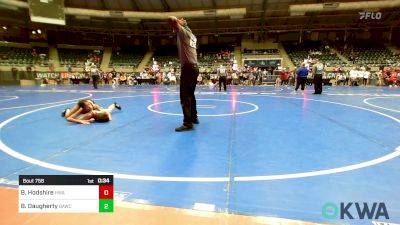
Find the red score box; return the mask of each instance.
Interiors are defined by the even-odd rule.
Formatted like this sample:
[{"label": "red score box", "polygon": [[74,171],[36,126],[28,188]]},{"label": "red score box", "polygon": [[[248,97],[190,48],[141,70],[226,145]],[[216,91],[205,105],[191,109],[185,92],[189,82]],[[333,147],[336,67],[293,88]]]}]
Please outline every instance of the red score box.
[{"label": "red score box", "polygon": [[113,185],[99,185],[99,199],[113,199]]}]

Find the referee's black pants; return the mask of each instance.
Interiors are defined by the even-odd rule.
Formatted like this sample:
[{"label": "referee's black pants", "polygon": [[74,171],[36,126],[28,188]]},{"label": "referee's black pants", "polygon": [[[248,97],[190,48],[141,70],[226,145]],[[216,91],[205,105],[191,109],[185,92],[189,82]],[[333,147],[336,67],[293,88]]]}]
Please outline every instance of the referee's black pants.
[{"label": "referee's black pants", "polygon": [[94,89],[98,89],[98,86],[97,86],[99,78],[99,75],[92,75],[92,77],[93,85]]},{"label": "referee's black pants", "polygon": [[183,125],[189,127],[193,126],[193,121],[197,120],[197,114],[196,99],[194,94],[197,82],[197,79],[199,74],[199,70],[197,64],[184,64],[181,69],[180,86],[180,97],[183,114],[184,114]]},{"label": "referee's black pants", "polygon": [[322,74],[315,74],[314,77],[313,81],[314,83],[314,94],[321,94],[322,92],[322,84],[323,86],[322,78]]},{"label": "referee's black pants", "polygon": [[219,79],[219,91],[221,91],[221,87],[223,84],[224,91],[226,91],[226,76],[220,76]]}]

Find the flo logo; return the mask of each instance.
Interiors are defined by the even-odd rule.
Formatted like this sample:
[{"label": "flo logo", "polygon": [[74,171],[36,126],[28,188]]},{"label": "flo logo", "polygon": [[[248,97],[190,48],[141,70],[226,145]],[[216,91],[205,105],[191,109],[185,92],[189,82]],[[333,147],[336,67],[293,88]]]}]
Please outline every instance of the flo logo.
[{"label": "flo logo", "polygon": [[334,203],[330,202],[325,204],[322,208],[322,214],[324,218],[329,219],[383,219],[381,218],[389,219],[389,215],[386,208],[385,204],[380,202],[380,203],[375,202],[371,204],[365,203],[367,202],[362,203],[354,202],[343,203],[343,202],[338,205]]},{"label": "flo logo", "polygon": [[367,19],[380,20],[382,17],[382,13],[380,12],[374,12],[362,11],[364,12],[359,12],[360,16],[360,20],[369,20]]}]

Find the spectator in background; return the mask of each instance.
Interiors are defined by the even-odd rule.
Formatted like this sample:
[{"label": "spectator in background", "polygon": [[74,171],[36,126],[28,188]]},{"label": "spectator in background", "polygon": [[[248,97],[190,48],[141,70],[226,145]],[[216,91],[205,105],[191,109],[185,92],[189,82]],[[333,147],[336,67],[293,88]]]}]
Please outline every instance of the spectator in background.
[{"label": "spectator in background", "polygon": [[171,72],[167,73],[170,75],[167,75],[171,85],[175,85],[177,83],[177,79],[175,75],[173,75],[175,74]]},{"label": "spectator in background", "polygon": [[55,68],[54,61],[52,58],[49,58],[48,65],[49,69],[51,72],[55,72]]},{"label": "spectator in background", "polygon": [[391,74],[391,73],[390,69],[387,69],[383,71],[383,74],[384,86],[387,86],[388,84],[388,79],[390,78]]},{"label": "spectator in background", "polygon": [[343,72],[338,72],[336,76],[336,83],[339,87],[342,82],[344,87],[345,84],[346,82],[346,77]]},{"label": "spectator in background", "polygon": [[43,77],[42,80],[42,85],[40,86],[45,85],[49,84],[49,79],[47,77]]},{"label": "spectator in background", "polygon": [[68,63],[67,68],[68,73],[72,73],[73,71],[72,66],[73,65],[69,64]]},{"label": "spectator in background", "polygon": [[378,78],[377,84],[375,85],[379,86],[383,86],[384,85],[383,70],[379,70],[376,74]]},{"label": "spectator in background", "polygon": [[18,78],[18,69],[16,67],[12,67],[11,71],[13,79],[13,80],[17,80]]},{"label": "spectator in background", "polygon": [[281,81],[281,85],[288,85],[289,83],[289,79],[290,73],[289,68],[285,68],[281,73],[280,77]]},{"label": "spectator in background", "polygon": [[397,71],[396,71],[393,69],[389,78],[388,79],[388,83],[389,87],[393,87],[391,86],[397,87],[398,85],[399,79],[398,81]]},{"label": "spectator in background", "polygon": [[370,80],[371,75],[370,70],[370,68],[366,68],[363,72],[362,70],[363,80],[363,85],[366,86],[367,86]]},{"label": "spectator in background", "polygon": [[351,55],[349,57],[349,61],[354,64],[355,59],[354,54],[355,53],[351,53]]},{"label": "spectator in background", "polygon": [[203,78],[201,74],[200,73],[197,79],[197,83],[198,85],[202,85],[203,83]]},{"label": "spectator in background", "polygon": [[274,74],[273,71],[274,73],[274,68],[272,67],[268,67],[268,69],[267,70],[270,75],[274,75]]},{"label": "spectator in background", "polygon": [[111,79],[112,79],[116,78],[117,74],[117,73],[114,67],[113,66],[111,73],[110,71],[111,75]]},{"label": "spectator in background", "polygon": [[127,79],[128,79],[126,75],[126,73],[122,73],[119,78],[119,83],[120,85],[124,84],[127,85]]},{"label": "spectator in background", "polygon": [[112,78],[112,76],[111,72],[107,72],[104,78],[104,80],[105,84],[109,84],[109,82]]},{"label": "spectator in background", "polygon": [[32,71],[32,65],[28,65],[27,67],[26,65],[26,72],[27,74],[26,79],[32,79],[33,78]]},{"label": "spectator in background", "polygon": [[296,92],[301,85],[301,90],[304,91],[306,80],[307,82],[308,70],[305,65],[305,63],[302,63],[301,67],[296,71],[296,77],[297,81],[295,89]]},{"label": "spectator in background", "polygon": [[37,52],[35,48],[33,48],[31,54],[33,58],[36,58],[38,56]]},{"label": "spectator in background", "polygon": [[[296,83],[297,79],[296,72],[297,72],[297,68],[295,66],[291,71],[290,69],[289,84],[291,86],[295,86],[297,82]],[[305,63],[301,63],[303,64],[302,65],[304,64],[304,67],[307,69],[308,72],[308,68],[306,67],[305,67]],[[307,83],[307,78],[306,81]]]},{"label": "spectator in background", "polygon": [[281,84],[282,82],[280,77],[278,75],[275,81],[275,87],[281,86]]},{"label": "spectator in background", "polygon": [[92,62],[92,58],[89,58],[88,56],[87,60],[84,65],[84,70],[86,73],[90,73],[91,68],[94,63]]},{"label": "spectator in background", "polygon": [[350,70],[350,76],[349,74],[350,80],[349,78],[350,84],[350,86],[358,86],[358,81],[359,73],[358,68],[352,68],[354,69]]}]

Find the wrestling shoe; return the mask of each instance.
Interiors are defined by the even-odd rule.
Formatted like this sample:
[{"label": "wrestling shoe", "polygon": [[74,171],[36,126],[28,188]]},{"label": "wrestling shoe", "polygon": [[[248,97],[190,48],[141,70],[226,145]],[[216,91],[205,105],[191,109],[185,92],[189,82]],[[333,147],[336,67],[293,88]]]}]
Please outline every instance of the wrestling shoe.
[{"label": "wrestling shoe", "polygon": [[114,102],[115,109],[116,108],[119,110],[123,109],[122,108],[118,103]]},{"label": "wrestling shoe", "polygon": [[175,131],[178,132],[189,131],[194,129],[194,126],[193,125],[191,126],[182,125],[182,126],[175,128]]}]

